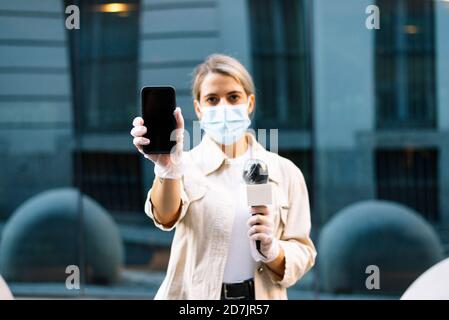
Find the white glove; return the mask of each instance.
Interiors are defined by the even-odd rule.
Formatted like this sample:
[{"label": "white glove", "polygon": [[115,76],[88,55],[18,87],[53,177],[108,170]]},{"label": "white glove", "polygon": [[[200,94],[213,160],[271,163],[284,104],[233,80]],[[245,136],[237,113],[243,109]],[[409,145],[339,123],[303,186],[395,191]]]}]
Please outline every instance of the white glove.
[{"label": "white glove", "polygon": [[[251,214],[255,214],[248,219],[248,224],[249,228],[248,235],[250,239],[251,253],[254,259],[266,263],[274,261],[278,256],[280,252],[280,247],[279,240],[274,237],[274,223],[267,207],[265,206],[258,206],[256,207],[251,207]],[[256,247],[256,240],[260,241],[260,253]]]},{"label": "white glove", "polygon": [[176,142],[175,146],[170,154],[145,154],[143,150],[143,145],[149,145],[150,140],[142,136],[147,132],[147,128],[144,125],[144,120],[140,117],[136,117],[133,121],[133,128],[130,133],[134,138],[133,143],[141,154],[148,159],[155,163],[154,171],[155,175],[161,178],[174,179],[180,179],[184,173],[184,165],[183,156],[184,120],[180,108],[178,107],[174,110],[175,119],[176,117],[177,129],[171,134],[175,136]]}]

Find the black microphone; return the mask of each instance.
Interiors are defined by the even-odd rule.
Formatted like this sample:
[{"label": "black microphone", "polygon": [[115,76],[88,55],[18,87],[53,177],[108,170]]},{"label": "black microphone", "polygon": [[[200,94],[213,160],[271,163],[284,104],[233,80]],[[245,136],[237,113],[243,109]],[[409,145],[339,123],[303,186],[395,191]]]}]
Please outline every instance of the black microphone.
[{"label": "black microphone", "polygon": [[[247,186],[247,198],[248,206],[255,207],[253,206],[272,205],[272,193],[271,184],[268,183],[268,170],[267,166],[263,161],[256,159],[250,159],[245,162],[243,173],[243,178]],[[261,245],[260,240],[256,240],[256,247],[259,253],[264,257],[266,256],[261,252],[260,247]],[[254,215],[258,213],[252,214]]]}]

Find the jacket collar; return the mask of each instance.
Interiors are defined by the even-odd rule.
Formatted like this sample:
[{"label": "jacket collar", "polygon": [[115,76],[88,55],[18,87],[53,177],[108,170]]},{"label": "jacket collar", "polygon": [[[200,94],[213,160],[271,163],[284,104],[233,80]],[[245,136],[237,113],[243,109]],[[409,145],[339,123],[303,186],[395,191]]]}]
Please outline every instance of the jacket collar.
[{"label": "jacket collar", "polygon": [[[206,134],[204,134],[203,138],[198,146],[192,149],[191,153],[194,161],[197,164],[204,175],[208,175],[219,169],[227,157],[222,151],[216,142]],[[269,179],[276,183],[279,183],[281,179],[280,167],[278,162],[279,158],[276,154],[269,152],[261,145],[257,141],[251,133],[246,133],[249,143],[249,148],[251,148],[252,157],[263,161],[268,165]]]}]

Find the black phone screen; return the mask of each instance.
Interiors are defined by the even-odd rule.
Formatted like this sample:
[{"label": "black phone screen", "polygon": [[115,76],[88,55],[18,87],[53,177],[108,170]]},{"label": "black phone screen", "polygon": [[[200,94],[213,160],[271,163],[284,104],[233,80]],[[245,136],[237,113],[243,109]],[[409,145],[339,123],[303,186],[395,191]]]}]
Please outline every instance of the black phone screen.
[{"label": "black phone screen", "polygon": [[143,136],[150,140],[150,144],[143,147],[143,151],[148,154],[166,154],[170,152],[177,142],[170,140],[172,133],[176,128],[176,120],[173,114],[176,107],[175,89],[169,86],[163,87],[144,87],[141,92],[142,108],[142,116],[144,120],[144,124],[147,128],[147,133]]}]

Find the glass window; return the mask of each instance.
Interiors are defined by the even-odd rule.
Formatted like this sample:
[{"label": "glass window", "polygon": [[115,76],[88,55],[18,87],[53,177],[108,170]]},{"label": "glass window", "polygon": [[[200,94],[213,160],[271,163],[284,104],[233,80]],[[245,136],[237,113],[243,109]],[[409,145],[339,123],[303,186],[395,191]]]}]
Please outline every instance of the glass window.
[{"label": "glass window", "polygon": [[310,70],[309,19],[309,2],[304,0],[288,0],[284,1],[264,0],[249,0],[252,43],[253,73],[255,81],[257,96],[257,103],[256,122],[258,127],[267,128],[280,125],[300,129],[310,129],[311,118],[310,95]]},{"label": "glass window", "polygon": [[140,154],[132,153],[102,152],[82,152],[75,154],[74,162],[75,166],[74,174],[75,180],[75,186],[79,188],[83,193],[92,197],[112,212],[120,213],[129,212],[137,212],[141,214],[144,201],[142,180],[143,174],[141,168]]},{"label": "glass window", "polygon": [[78,35],[78,41],[79,47],[72,47],[72,50],[79,50],[79,63],[74,64],[74,68],[78,68],[79,77],[75,78],[75,84],[78,88],[80,93],[77,108],[79,113],[77,126],[81,131],[92,132],[114,132],[128,128],[136,111],[137,97],[137,73],[138,29],[138,0],[132,0],[120,1],[120,3],[110,3],[104,0],[97,0],[93,1],[81,1],[80,6],[82,26]]},{"label": "glass window", "polygon": [[313,154],[311,150],[296,150],[280,150],[279,155],[288,159],[292,161],[301,171],[303,175],[307,185],[309,195],[310,205],[312,205],[313,193],[312,195],[313,187]]},{"label": "glass window", "polygon": [[380,19],[381,32],[375,32],[376,86],[377,128],[411,128],[434,127],[436,122],[435,107],[435,67],[434,6],[433,1],[411,0],[378,0],[377,4],[382,8]]},{"label": "glass window", "polygon": [[417,150],[413,149],[397,150],[391,150],[379,149],[376,153],[376,164],[377,198],[399,202],[413,208],[430,220],[438,220],[439,208],[438,174],[437,150],[429,149],[425,149]]}]

